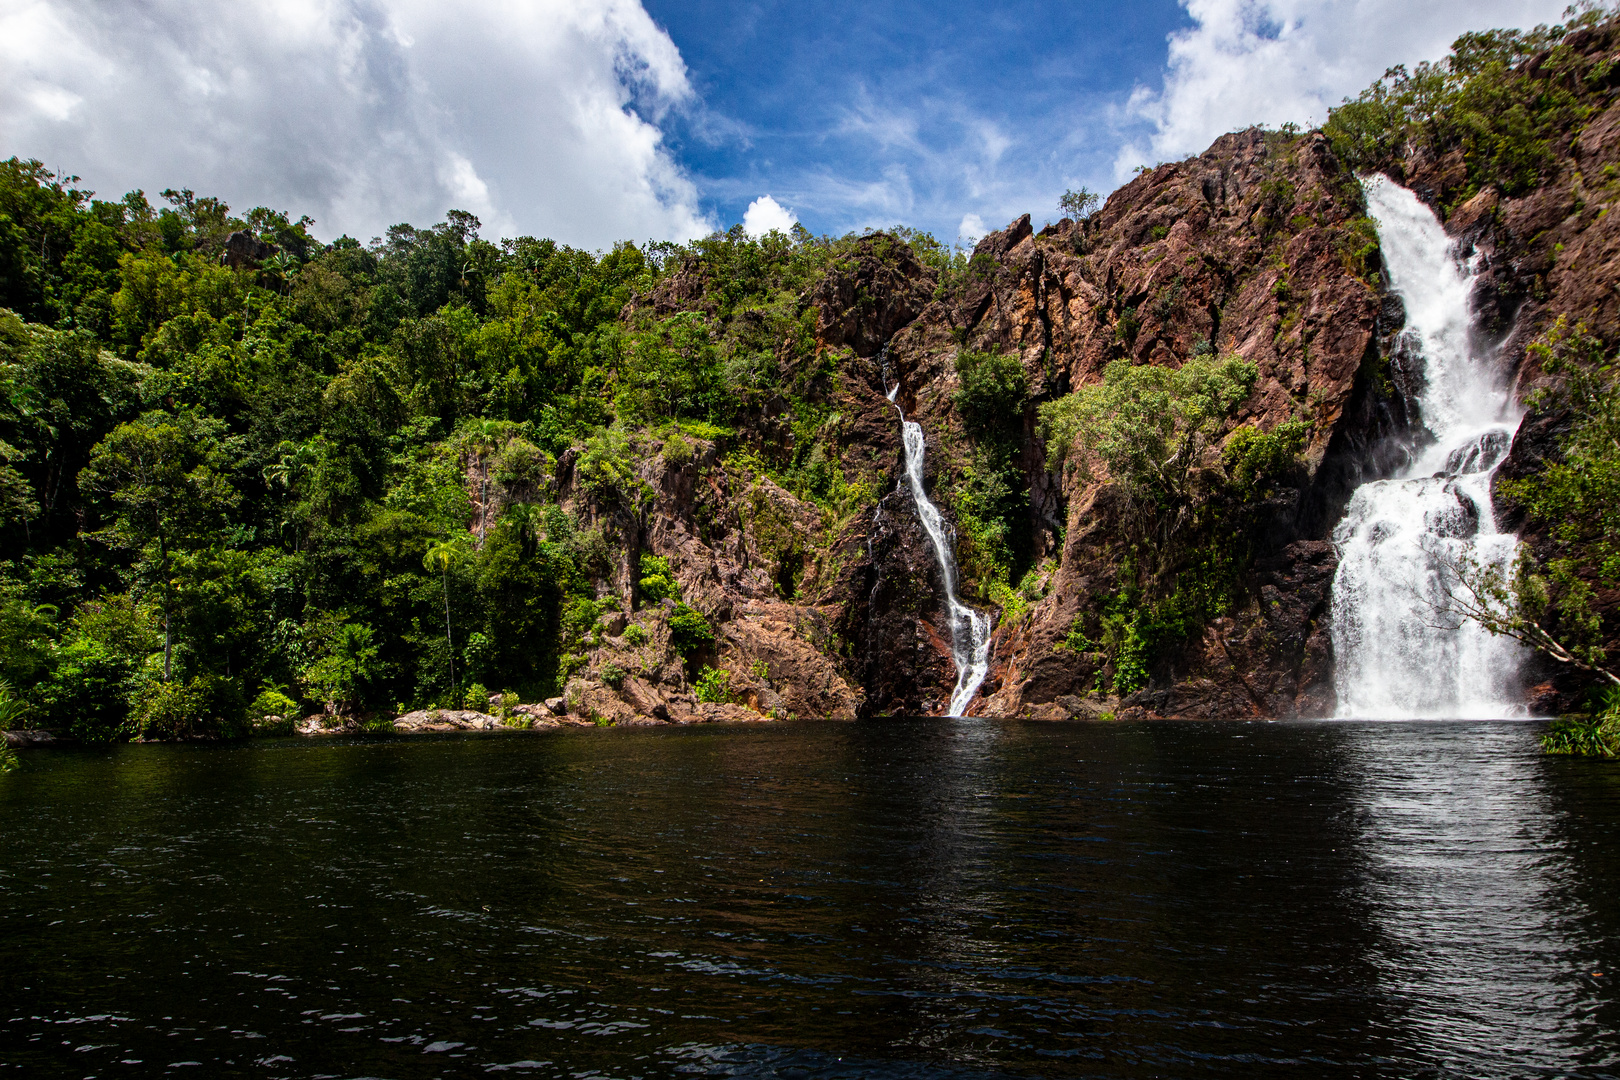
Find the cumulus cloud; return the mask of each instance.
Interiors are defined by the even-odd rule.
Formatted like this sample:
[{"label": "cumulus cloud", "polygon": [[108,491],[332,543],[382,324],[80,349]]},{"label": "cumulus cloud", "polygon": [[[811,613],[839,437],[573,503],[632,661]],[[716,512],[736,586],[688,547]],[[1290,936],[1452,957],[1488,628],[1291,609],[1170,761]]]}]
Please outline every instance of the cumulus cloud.
[{"label": "cumulus cloud", "polygon": [[1391,65],[1439,59],[1460,32],[1557,21],[1569,0],[1431,0],[1416,5],[1409,0],[1181,0],[1195,26],[1171,35],[1163,87],[1138,87],[1129,100],[1128,113],[1150,124],[1150,135],[1127,142],[1115,160],[1116,178],[1123,179],[1137,166],[1201,152],[1216,136],[1254,124],[1322,123],[1330,107],[1365,88]]},{"label": "cumulus cloud", "polygon": [[745,212],[742,223],[745,231],[751,236],[760,237],[773,230],[786,234],[791,232],[798,219],[794,212],[779,205],[771,195],[767,194],[759,197],[750,204]]},{"label": "cumulus cloud", "polygon": [[959,239],[969,245],[975,245],[990,231],[979,214],[967,213],[961,220],[958,230]]},{"label": "cumulus cloud", "polygon": [[636,0],[465,0],[453,5],[426,0],[236,0],[224,4],[161,0],[115,5],[93,0],[0,0],[0,153],[33,157],[81,176],[108,197],[132,188],[190,187],[243,209],[262,204],[313,216],[321,236],[347,232],[365,239],[398,222],[431,223],[452,207],[477,213],[493,233],[527,232],[594,247],[625,237],[689,238],[710,231],[695,186],[665,146],[659,122],[694,99],[679,50]]}]

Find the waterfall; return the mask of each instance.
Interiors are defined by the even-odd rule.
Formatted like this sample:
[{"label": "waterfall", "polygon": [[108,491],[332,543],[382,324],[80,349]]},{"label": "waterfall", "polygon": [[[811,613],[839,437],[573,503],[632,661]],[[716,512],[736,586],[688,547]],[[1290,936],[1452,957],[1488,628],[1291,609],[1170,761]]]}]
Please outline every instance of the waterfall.
[{"label": "waterfall", "polygon": [[1505,566],[1516,552],[1517,538],[1497,531],[1490,494],[1491,478],[1508,451],[1519,418],[1496,357],[1473,342],[1469,302],[1476,270],[1466,264],[1434,215],[1413,193],[1378,175],[1363,181],[1369,216],[1375,221],[1392,290],[1402,298],[1408,315],[1400,352],[1420,362],[1414,404],[1428,438],[1397,476],[1358,487],[1332,537],[1341,554],[1332,592],[1332,636],[1336,659],[1337,716],[1385,718],[1497,718],[1521,710],[1517,675],[1523,648],[1468,621],[1459,626],[1444,613],[1448,575],[1443,562],[1464,559]]},{"label": "waterfall", "polygon": [[[934,549],[941,573],[952,640],[952,657],[958,674],[947,716],[962,716],[974,698],[988,671],[992,621],[989,615],[970,608],[960,601],[956,591],[957,569],[951,544],[938,508],[928,499],[924,486],[925,439],[920,424],[907,420],[896,399],[899,389],[898,383],[886,393],[900,415],[905,459],[905,472],[901,485],[909,487],[918,518]],[[883,375],[887,382],[886,355]]]}]

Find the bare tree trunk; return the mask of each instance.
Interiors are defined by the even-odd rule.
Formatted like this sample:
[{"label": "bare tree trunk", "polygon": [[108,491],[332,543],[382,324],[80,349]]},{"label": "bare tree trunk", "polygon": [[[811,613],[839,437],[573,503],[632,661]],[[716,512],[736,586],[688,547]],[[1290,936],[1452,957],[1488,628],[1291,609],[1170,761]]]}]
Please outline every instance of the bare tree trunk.
[{"label": "bare tree trunk", "polygon": [[[452,690],[453,698],[459,697],[454,668],[454,654],[451,630],[451,619],[448,595],[448,569],[446,565],[443,576],[444,585],[446,630],[448,653],[449,671],[452,682]],[[453,699],[451,707],[455,707],[456,703]]]},{"label": "bare tree trunk", "polygon": [[171,606],[169,565],[166,544],[160,539],[161,568],[163,576],[164,632],[164,672],[163,681],[167,684],[171,676],[172,636],[170,624],[170,610]]}]

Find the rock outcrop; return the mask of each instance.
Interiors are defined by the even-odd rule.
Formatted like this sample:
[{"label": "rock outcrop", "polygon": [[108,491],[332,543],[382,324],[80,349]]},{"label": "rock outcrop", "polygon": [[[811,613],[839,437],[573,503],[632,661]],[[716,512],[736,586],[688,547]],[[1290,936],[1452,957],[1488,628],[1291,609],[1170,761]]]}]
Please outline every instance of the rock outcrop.
[{"label": "rock outcrop", "polygon": [[[965,270],[928,265],[896,237],[874,233],[800,295],[800,311],[812,313],[818,356],[833,369],[819,400],[832,418],[822,430],[851,485],[865,485],[872,498],[839,513],[801,499],[702,439],[684,461],[639,444],[634,458],[650,501],[589,490],[560,463],[557,478],[567,506],[632,550],[667,558],[685,599],[715,628],[712,648],[683,660],[669,644],[669,606],[638,604],[634,566],[620,567],[614,589],[638,643],[618,624],[602,636],[568,686],[567,711],[619,723],[797,716],[834,718],[943,711],[955,679],[937,564],[900,484],[899,418],[884,391],[898,382],[897,404],[927,433],[927,485],[949,519],[956,489],[973,467],[973,436],[958,413],[956,359],[964,348],[1016,355],[1029,388],[1015,457],[1028,493],[1028,529],[1038,594],[1008,607],[995,632],[992,671],[971,711],[988,716],[1319,717],[1334,707],[1328,597],[1338,559],[1328,536],[1355,486],[1401,467],[1415,435],[1397,354],[1404,311],[1382,288],[1375,230],[1364,214],[1358,183],[1320,133],[1290,135],[1253,129],[1220,137],[1204,154],[1142,172],[1088,219],[1036,227],[1027,215],[979,242]],[[1099,379],[1110,361],[1175,366],[1204,353],[1248,359],[1260,374],[1237,422],[1268,429],[1291,419],[1310,423],[1301,465],[1251,504],[1236,598],[1219,617],[1155,656],[1146,685],[1122,698],[1106,692],[1102,657],[1071,644],[1116,587],[1123,507],[1116,487],[1050,467],[1036,423],[1037,406]],[[1463,198],[1460,162],[1409,160],[1398,178],[1429,198],[1484,271],[1477,299],[1483,331],[1519,366],[1521,396],[1542,378],[1524,359],[1527,341],[1561,313],[1580,318],[1609,340],[1620,335],[1620,216],[1607,212],[1620,193],[1620,103],[1586,123],[1557,179],[1511,199],[1490,188]],[[664,314],[712,307],[696,260],[628,308]],[[1529,415],[1502,478],[1522,473],[1555,449],[1559,418]],[[780,400],[754,408],[742,422],[740,442],[783,447],[798,436]],[[731,673],[731,705],[704,706],[691,684],[699,663]]]},{"label": "rock outcrop", "polygon": [[[871,485],[877,503],[840,519],[722,458],[713,445],[698,441],[690,458],[678,463],[639,443],[633,457],[651,501],[639,506],[580,484],[564,461],[557,472],[566,505],[623,546],[668,559],[685,599],[717,629],[713,652],[693,659],[729,670],[735,699],[752,715],[837,717],[943,711],[955,679],[937,564],[900,482],[899,417],[885,395],[884,372],[901,386],[897,401],[928,435],[927,481],[943,504],[970,461],[971,442],[953,403],[959,349],[995,349],[1019,357],[1029,388],[1020,462],[1028,488],[1036,558],[1051,559],[1044,597],[996,630],[993,672],[973,710],[991,715],[1065,716],[1100,711],[1094,659],[1057,647],[1066,630],[1112,579],[1115,497],[1111,489],[1050,472],[1035,427],[1034,406],[1093,380],[1112,359],[1171,365],[1205,351],[1239,355],[1257,364],[1261,376],[1242,419],[1266,427],[1297,417],[1311,420],[1311,439],[1299,484],[1270,501],[1243,606],[1159,666],[1149,687],[1116,707],[1165,715],[1231,716],[1318,713],[1331,704],[1324,616],[1334,562],[1324,532],[1368,466],[1370,447],[1404,426],[1398,396],[1378,375],[1380,333],[1388,331],[1356,188],[1318,136],[1291,138],[1254,130],[1224,137],[1201,157],[1161,166],[1120,189],[1088,222],[1063,221],[1036,232],[1027,216],[980,242],[967,271],[945,280],[894,238],[876,233],[800,298],[813,311],[818,349],[835,360],[837,375],[827,396],[841,426],[836,434],[848,480]],[[692,694],[693,667],[669,647],[666,609],[635,610],[635,569],[627,564],[616,575],[617,596],[646,638],[640,645],[606,634],[568,688],[568,708],[619,723],[709,718]],[[631,305],[663,313],[704,309],[705,283],[694,263]],[[755,438],[783,437],[767,406],[755,420]]]},{"label": "rock outcrop", "polygon": [[266,260],[278,253],[280,249],[275,245],[244,231],[236,231],[230,233],[225,239],[220,259],[223,264],[234,269],[247,269],[256,268]]}]

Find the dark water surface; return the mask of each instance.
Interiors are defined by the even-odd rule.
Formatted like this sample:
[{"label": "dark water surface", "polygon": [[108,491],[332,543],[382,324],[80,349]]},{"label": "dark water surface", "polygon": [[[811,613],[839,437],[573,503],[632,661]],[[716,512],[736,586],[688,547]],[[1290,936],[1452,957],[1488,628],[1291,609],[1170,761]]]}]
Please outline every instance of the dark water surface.
[{"label": "dark water surface", "polygon": [[34,752],[0,787],[0,1075],[97,1076],[635,1076],[1605,1076],[1620,1073],[1620,767],[1540,756],[1537,725],[1519,723],[1030,725],[938,720],[383,740]]}]

